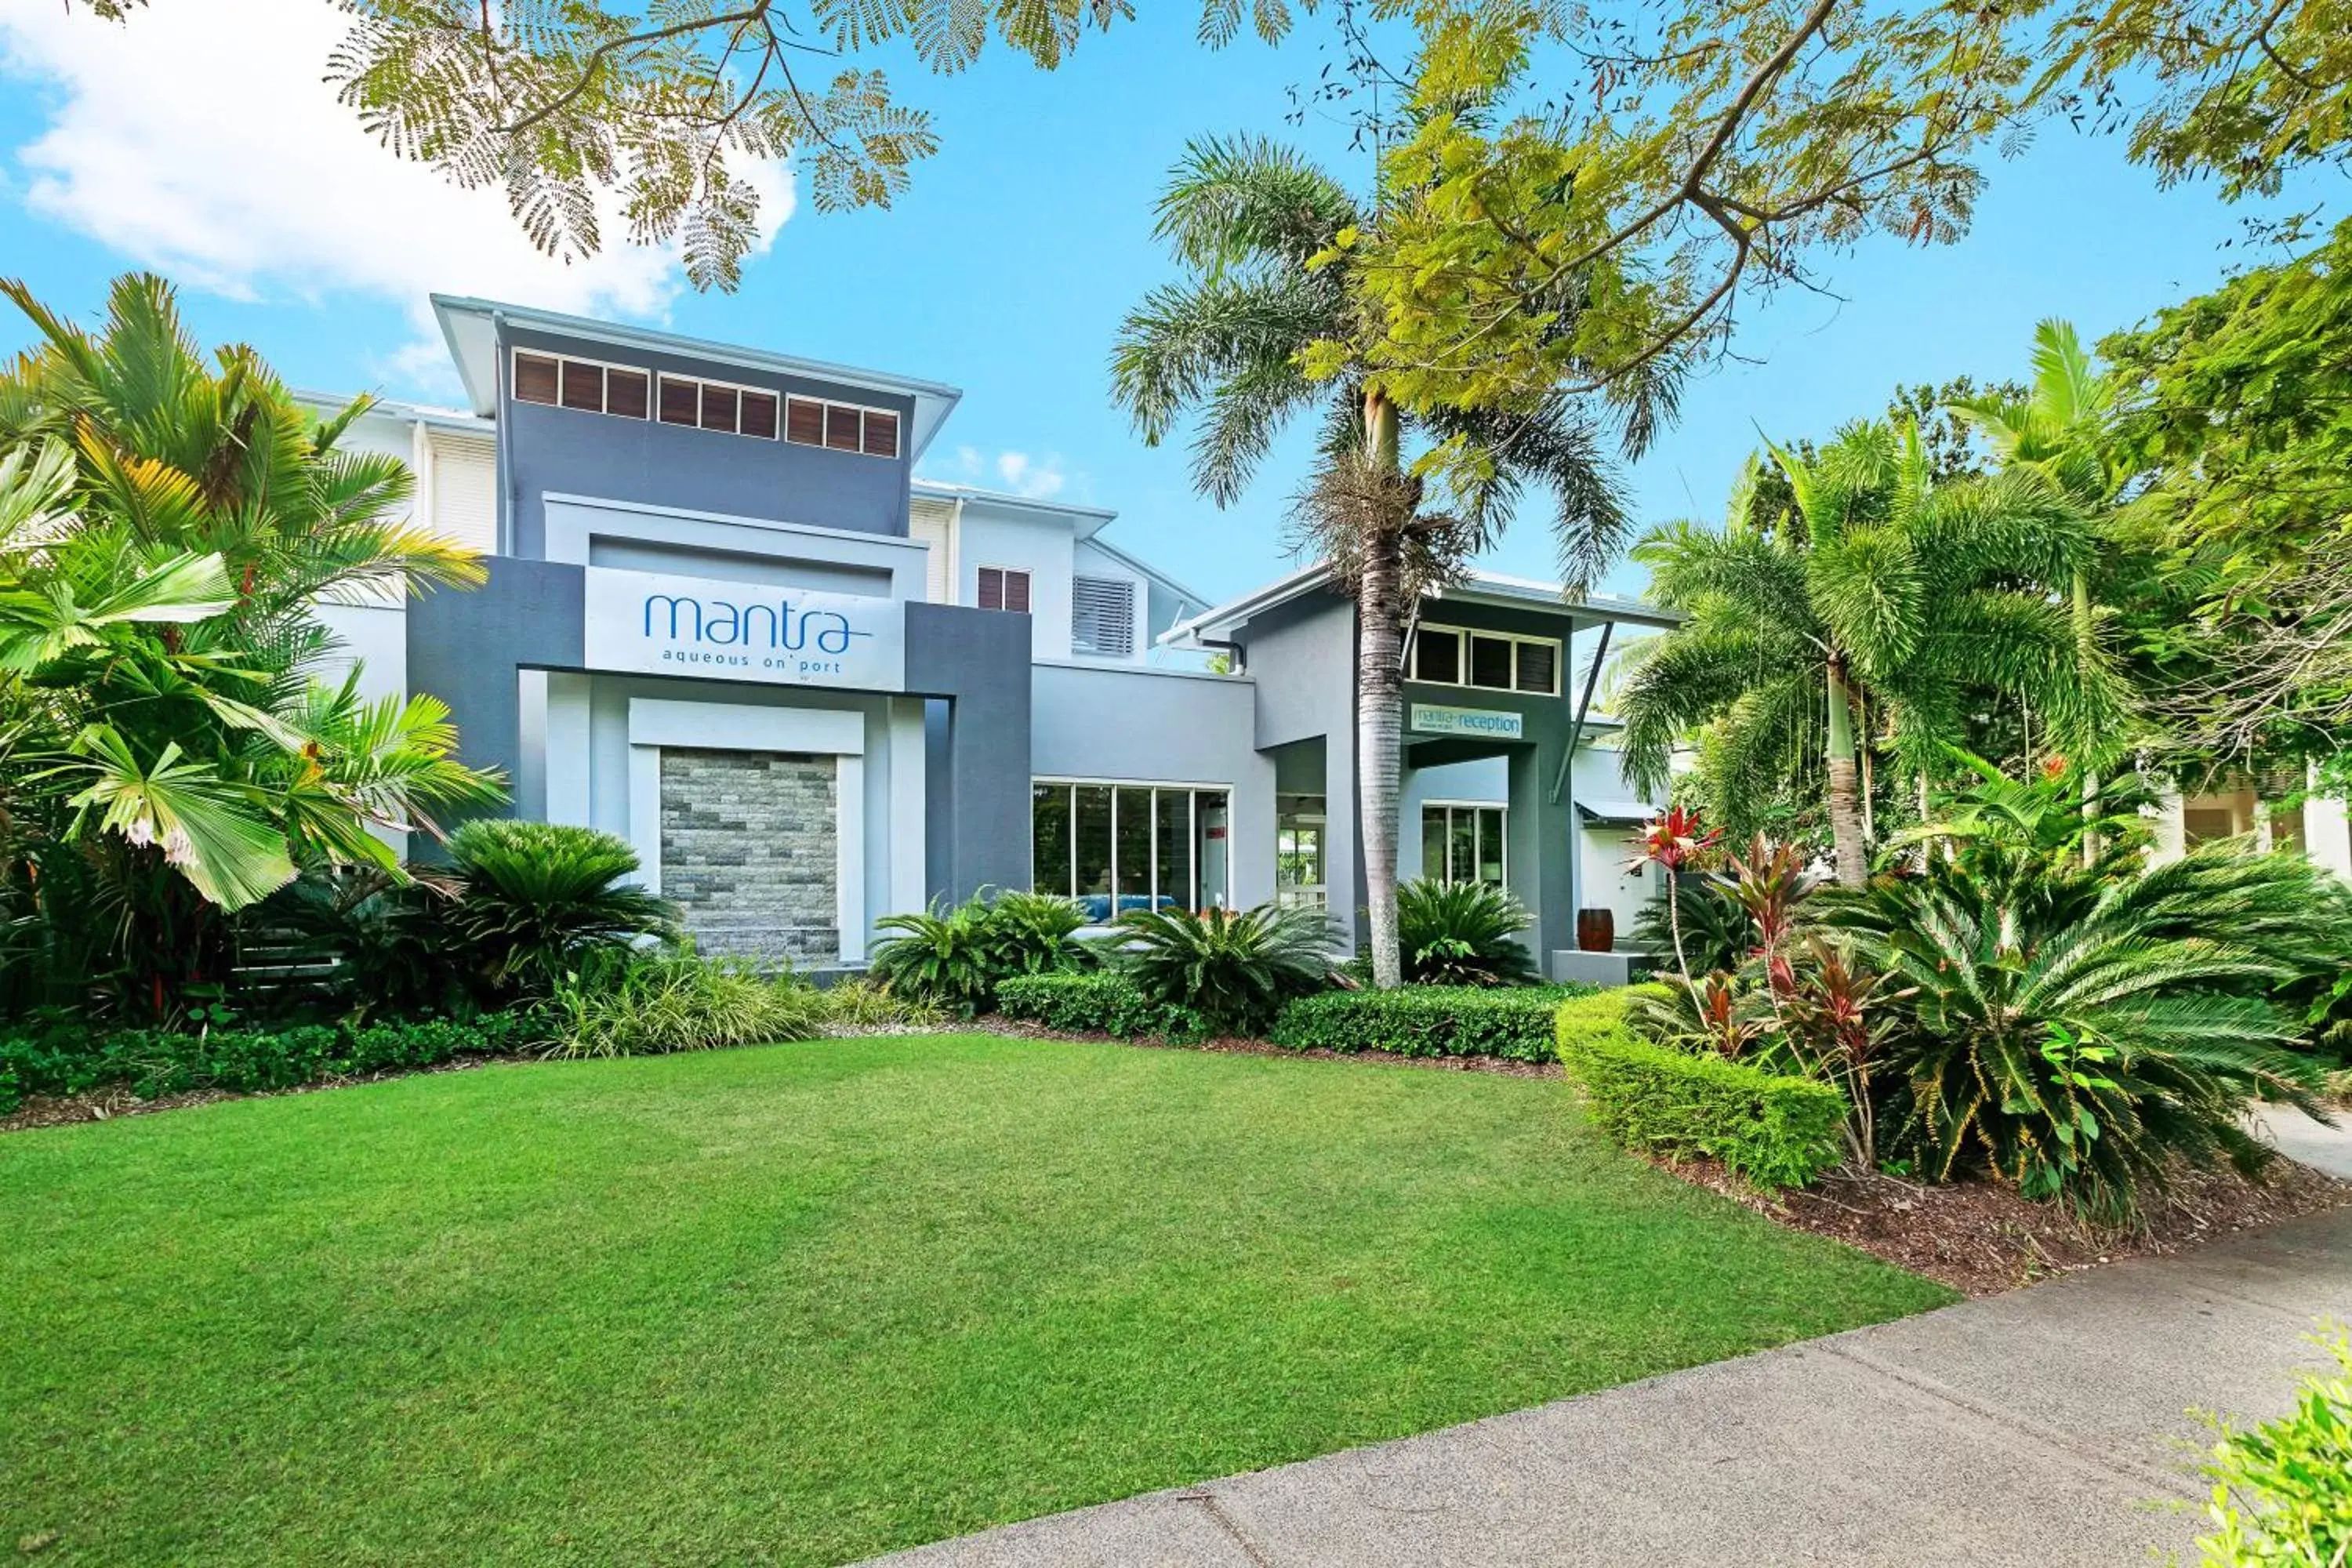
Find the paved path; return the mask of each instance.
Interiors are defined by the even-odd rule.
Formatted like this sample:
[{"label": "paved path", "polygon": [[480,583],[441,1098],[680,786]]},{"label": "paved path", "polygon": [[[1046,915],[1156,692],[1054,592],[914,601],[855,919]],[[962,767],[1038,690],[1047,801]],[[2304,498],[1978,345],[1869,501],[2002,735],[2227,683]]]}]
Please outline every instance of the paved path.
[{"label": "paved path", "polygon": [[[1572,1564],[1772,1565],[2124,1565],[2151,1562],[2150,1547],[2178,1548],[2192,1563],[2198,1513],[2165,1502],[2201,1499],[2193,1467],[2206,1438],[2189,1406],[2260,1417],[2285,1408],[2296,1371],[2322,1363],[2302,1336],[2326,1313],[2352,1319],[2352,1210],[2338,1210],[2174,1258],[2138,1260],[1912,1318],[1372,1447],[1031,1521],[877,1560],[895,1568],[1556,1568]],[[2350,1168],[2352,1133],[2310,1126]]]}]

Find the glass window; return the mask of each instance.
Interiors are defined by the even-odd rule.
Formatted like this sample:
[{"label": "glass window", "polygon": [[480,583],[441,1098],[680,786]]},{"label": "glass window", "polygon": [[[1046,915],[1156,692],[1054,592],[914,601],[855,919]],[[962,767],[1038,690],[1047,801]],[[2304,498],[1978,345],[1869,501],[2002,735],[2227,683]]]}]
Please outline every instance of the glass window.
[{"label": "glass window", "polygon": [[1442,883],[1449,880],[1446,855],[1448,823],[1448,810],[1442,806],[1425,806],[1423,812],[1423,860],[1422,874],[1424,879]]},{"label": "glass window", "polygon": [[1475,811],[1458,809],[1450,813],[1448,837],[1448,878],[1451,882],[1461,883],[1475,880],[1476,873],[1476,815]]},{"label": "glass window", "polygon": [[1558,650],[1552,644],[1528,641],[1517,644],[1517,689],[1523,692],[1551,694],[1557,692],[1556,679]]},{"label": "glass window", "polygon": [[1121,787],[1116,791],[1116,881],[1120,910],[1150,907],[1152,887],[1152,791],[1147,788]]},{"label": "glass window", "polygon": [[1091,894],[1108,895],[1111,891],[1112,838],[1112,789],[1107,785],[1081,785],[1074,787],[1074,816],[1076,844],[1075,893],[1081,896]]},{"label": "glass window", "polygon": [[1471,687],[1507,690],[1511,689],[1513,673],[1513,645],[1507,638],[1474,635],[1470,638],[1470,670],[1468,683]]},{"label": "glass window", "polygon": [[1033,786],[1034,890],[1042,893],[1067,895],[1072,892],[1071,786],[1042,784]]},{"label": "glass window", "polygon": [[1478,824],[1477,843],[1476,879],[1490,886],[1500,887],[1505,884],[1505,852],[1504,811],[1497,807],[1481,807],[1475,813]]},{"label": "glass window", "polygon": [[1228,873],[1230,839],[1226,793],[1223,791],[1194,791],[1196,823],[1195,860],[1200,871],[1199,905],[1202,908],[1222,908],[1230,906]]},{"label": "glass window", "polygon": [[1417,632],[1415,642],[1415,678],[1421,680],[1446,684],[1458,684],[1460,679],[1460,634],[1450,630],[1423,628]]},{"label": "glass window", "polygon": [[1192,879],[1192,791],[1169,789],[1155,792],[1155,824],[1154,845],[1157,860],[1157,896],[1159,904],[1190,908],[1199,907]]}]

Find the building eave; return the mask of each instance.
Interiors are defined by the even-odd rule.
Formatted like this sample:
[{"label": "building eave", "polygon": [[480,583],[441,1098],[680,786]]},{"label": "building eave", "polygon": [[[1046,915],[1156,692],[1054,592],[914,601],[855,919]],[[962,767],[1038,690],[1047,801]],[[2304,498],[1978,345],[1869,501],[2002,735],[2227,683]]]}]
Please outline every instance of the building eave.
[{"label": "building eave", "polygon": [[[1587,624],[1612,623],[1664,629],[1682,623],[1682,613],[1612,596],[1565,597],[1562,584],[1475,571],[1463,583],[1431,590],[1426,596],[1429,601],[1484,604],[1560,614]],[[1328,586],[1328,565],[1319,561],[1172,626],[1157,640],[1164,645],[1197,646],[1204,634],[1229,632],[1258,615]]]}]

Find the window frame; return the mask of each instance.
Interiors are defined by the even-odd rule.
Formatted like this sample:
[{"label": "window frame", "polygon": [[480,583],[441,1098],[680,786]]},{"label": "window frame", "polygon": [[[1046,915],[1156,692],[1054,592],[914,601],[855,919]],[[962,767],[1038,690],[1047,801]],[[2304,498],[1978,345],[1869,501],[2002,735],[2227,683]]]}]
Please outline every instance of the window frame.
[{"label": "window frame", "polygon": [[[1566,639],[1452,624],[1422,622],[1415,626],[1406,679],[1415,683],[1449,689],[1533,697],[1560,697],[1567,648]],[[1470,679],[1471,639],[1474,636],[1511,644],[1512,685],[1499,687],[1473,683]],[[1456,679],[1445,680],[1425,677],[1421,673],[1422,637],[1433,634],[1451,634],[1456,640]],[[1519,645],[1533,645],[1549,648],[1552,653],[1551,683],[1549,690],[1521,688],[1517,683]]]},{"label": "window frame", "polygon": [[[1236,788],[1230,784],[1212,782],[1050,775],[1032,775],[1033,846],[1031,890],[1075,900],[1085,897],[1076,891],[1078,846],[1075,790],[1097,787],[1110,791],[1110,861],[1107,871],[1112,920],[1118,919],[1119,898],[1129,896],[1119,892],[1118,835],[1118,801],[1121,791],[1146,791],[1150,854],[1149,889],[1143,896],[1156,909],[1163,893],[1160,886],[1159,797],[1163,791],[1186,793],[1187,842],[1192,847],[1187,875],[1189,898],[1174,898],[1175,907],[1197,910],[1213,906],[1198,901],[1206,891],[1201,868],[1202,820],[1199,795],[1213,793],[1224,797],[1227,839],[1220,908],[1232,909],[1234,858],[1231,836]],[[1033,829],[1038,792],[1041,787],[1063,790],[1070,826],[1067,879],[1060,889],[1039,889],[1036,884]]]},{"label": "window frame", "polygon": [[[550,408],[645,422],[654,419],[657,409],[658,374],[642,365],[600,360],[575,354],[510,345],[507,368],[508,379],[504,391],[508,401],[536,408]],[[572,407],[562,402],[562,368],[567,363],[595,368],[600,374],[600,406],[595,410]],[[557,367],[557,399],[548,404],[523,398],[519,395],[520,357],[526,357],[552,362]],[[646,414],[637,416],[610,412],[610,374],[615,370],[646,376],[647,386]]]},{"label": "window frame", "polygon": [[[1034,614],[1034,569],[984,563],[974,566],[974,607],[985,610],[991,608],[981,602],[982,596],[981,585],[983,574],[996,571],[1007,583],[1013,575],[1023,578],[1024,585],[1024,607],[1015,612],[1002,603],[991,613]],[[1000,599],[1007,597],[1000,589]]]},{"label": "window frame", "polygon": [[[1473,865],[1483,859],[1483,837],[1476,814],[1492,811],[1498,814],[1499,852],[1496,858],[1501,869],[1501,881],[1493,885],[1507,890],[1511,888],[1511,872],[1509,805],[1507,801],[1449,799],[1424,799],[1421,802],[1422,864],[1426,876],[1429,836],[1429,812],[1440,809],[1446,814],[1444,837],[1448,848],[1444,886],[1461,885],[1452,875],[1451,853],[1452,826],[1454,815],[1465,811],[1473,815]],[[1473,880],[1486,886],[1483,879],[1474,876]]]},{"label": "window frame", "polygon": [[[1103,576],[1074,572],[1072,578],[1071,652],[1074,657],[1128,661],[1135,660],[1142,643],[1140,622],[1146,617],[1139,611],[1142,584],[1130,576]],[[1121,588],[1126,592],[1125,620],[1127,644],[1123,652],[1107,652],[1098,647],[1079,647],[1080,584]],[[1094,606],[1087,606],[1088,616],[1096,614]]]}]

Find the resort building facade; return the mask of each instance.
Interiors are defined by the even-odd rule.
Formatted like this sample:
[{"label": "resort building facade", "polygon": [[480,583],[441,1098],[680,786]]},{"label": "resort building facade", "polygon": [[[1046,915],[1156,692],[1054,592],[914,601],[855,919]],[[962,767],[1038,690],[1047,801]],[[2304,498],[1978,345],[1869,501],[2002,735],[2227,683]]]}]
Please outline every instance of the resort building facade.
[{"label": "resort building facade", "polygon": [[[459,411],[382,404],[352,438],[404,456],[417,472],[417,521],[485,554],[484,586],[328,612],[374,689],[428,691],[450,704],[466,761],[505,773],[515,815],[607,829],[636,848],[646,884],[677,904],[701,948],[826,970],[862,963],[878,918],[992,888],[1032,888],[1077,897],[1098,921],[1134,907],[1321,903],[1356,935],[1365,898],[1355,788],[1355,606],[1313,566],[1225,604],[1212,604],[1108,537],[1115,513],[918,479],[914,470],[961,397],[948,384],[480,300],[435,300],[469,405]],[[1605,973],[1575,950],[1578,910],[1610,909],[1622,939],[1654,883],[1628,867],[1630,832],[1653,808],[1622,779],[1595,691],[1608,649],[1668,618],[1631,602],[1564,600],[1555,586],[1482,574],[1419,605],[1408,637],[1402,873],[1508,885],[1537,918],[1528,942],[1552,973]]]}]

